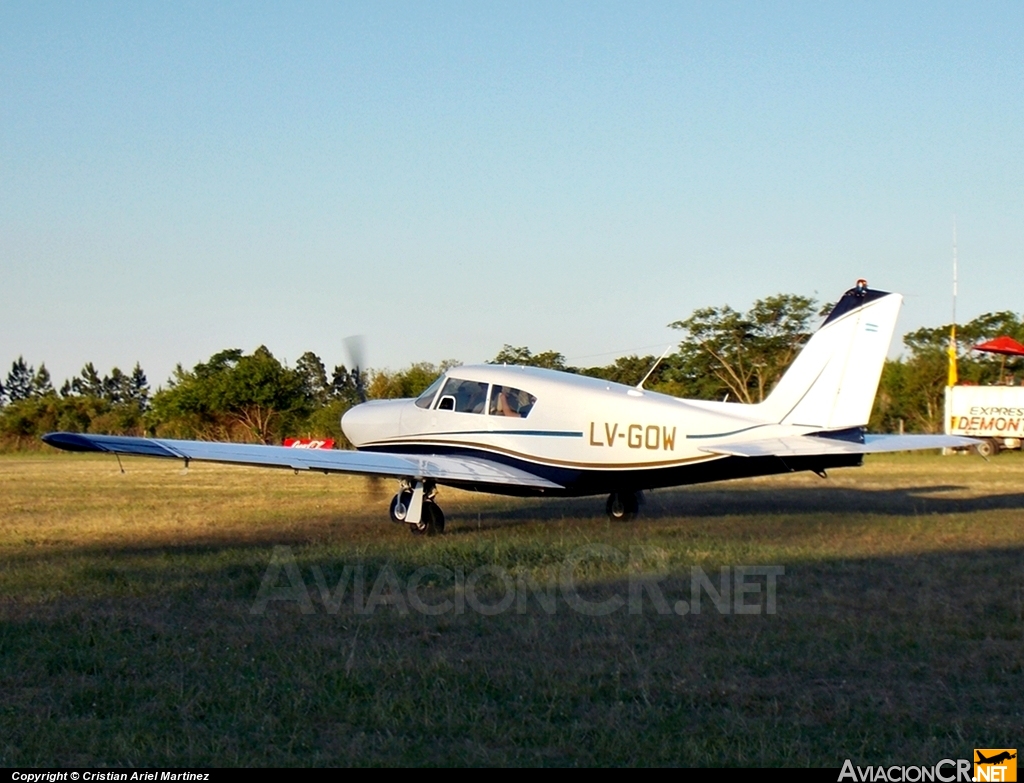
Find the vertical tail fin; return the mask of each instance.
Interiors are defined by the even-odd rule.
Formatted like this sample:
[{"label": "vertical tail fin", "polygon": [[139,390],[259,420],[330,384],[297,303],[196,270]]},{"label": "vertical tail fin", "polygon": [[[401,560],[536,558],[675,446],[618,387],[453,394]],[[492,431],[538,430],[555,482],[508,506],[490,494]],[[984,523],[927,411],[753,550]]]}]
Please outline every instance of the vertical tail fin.
[{"label": "vertical tail fin", "polygon": [[867,425],[885,359],[903,297],[896,294],[870,290],[860,284],[846,292],[821,327],[812,337],[769,395],[760,406],[765,417],[783,424],[803,425],[826,429],[841,429]]}]

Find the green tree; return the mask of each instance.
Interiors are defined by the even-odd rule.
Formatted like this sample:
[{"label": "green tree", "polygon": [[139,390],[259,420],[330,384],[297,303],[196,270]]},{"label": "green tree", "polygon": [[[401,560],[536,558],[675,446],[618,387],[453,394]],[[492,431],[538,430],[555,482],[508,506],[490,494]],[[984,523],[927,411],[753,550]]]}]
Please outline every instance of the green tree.
[{"label": "green tree", "polygon": [[506,343],[499,353],[487,363],[494,364],[499,364],[531,366],[563,371],[576,372],[575,368],[567,367],[564,354],[551,350],[533,354],[526,346],[514,347]]},{"label": "green tree", "polygon": [[88,363],[83,370],[84,379],[77,378],[74,387],[89,394],[76,393],[71,380],[64,381],[59,396],[54,390],[49,371],[43,363],[36,372],[22,361],[15,362],[19,399],[5,408],[0,415],[0,441],[6,446],[24,447],[29,444],[38,445],[38,436],[55,430],[104,434],[144,435],[143,418],[148,392],[145,376],[138,364],[130,377],[115,369],[101,380],[92,363]]},{"label": "green tree", "polygon": [[144,435],[142,412],[138,406],[124,404],[116,406],[101,398],[78,395],[63,397],[51,393],[24,399],[6,406],[0,413],[0,442],[7,447],[21,448],[40,446],[39,436],[52,431],[87,432],[101,434]]},{"label": "green tree", "polygon": [[99,375],[92,362],[88,362],[82,369],[78,377],[72,378],[70,386],[72,393],[102,399],[105,391],[103,380]]},{"label": "green tree", "polygon": [[105,400],[115,405],[124,404],[132,404],[144,410],[148,407],[149,390],[147,378],[137,361],[131,374],[126,374],[115,366],[108,375],[100,376],[92,362],[88,362],[83,367],[80,375],[64,382],[60,390],[60,396],[67,397],[75,395]]},{"label": "green tree", "polygon": [[4,391],[7,401],[13,403],[30,398],[33,394],[34,369],[25,362],[21,355],[13,362],[4,384]]},{"label": "green tree", "polygon": [[[957,328],[957,347],[959,375],[963,381],[986,384],[1000,383],[1004,374],[1019,376],[1024,369],[1024,357],[1009,357],[971,350],[974,345],[1004,335],[1024,343],[1024,321],[1011,311],[983,314]],[[941,352],[945,357],[952,325],[947,324],[939,327],[918,329],[904,336],[904,343],[910,351],[910,358]]]},{"label": "green tree", "polygon": [[283,367],[265,346],[260,346],[252,355],[241,358],[230,376],[230,382],[219,389],[220,395],[217,400],[221,408],[236,418],[258,439],[265,443],[269,443],[274,434],[275,419],[308,412],[308,404],[302,379],[298,374]]},{"label": "green tree", "polygon": [[[585,368],[580,370],[580,374],[595,377],[630,386],[636,386],[651,370],[658,358],[651,355],[640,357],[634,354],[617,358],[612,364],[606,366]],[[665,374],[666,366],[663,360],[658,365],[645,384],[645,388],[654,389],[665,380]]]},{"label": "green tree", "polygon": [[309,402],[316,406],[322,406],[326,404],[330,396],[330,385],[327,378],[326,369],[321,359],[313,352],[307,351],[297,360],[295,370],[301,380],[304,394]]},{"label": "green tree", "polygon": [[762,401],[810,336],[810,324],[816,313],[816,302],[811,298],[790,294],[780,294],[756,301],[748,313],[742,314],[728,306],[703,308],[697,310],[687,319],[671,323],[669,327],[685,331],[688,338],[681,343],[676,370],[685,377],[714,379],[713,396],[727,393],[739,401],[749,403]]},{"label": "green tree", "polygon": [[232,438],[240,435],[248,440],[267,444],[280,438],[282,433],[297,431],[314,406],[307,396],[302,375],[283,366],[265,346],[261,346],[248,356],[237,348],[216,353],[208,362],[197,364],[191,372],[184,371],[179,364],[169,387],[155,394],[150,419],[156,429],[171,433],[209,438]]},{"label": "green tree", "polygon": [[117,367],[114,367],[109,376],[104,376],[101,382],[102,392],[102,398],[116,404],[123,402],[127,398],[129,378]]},{"label": "green tree", "polygon": [[370,399],[391,399],[416,397],[421,393],[442,373],[460,363],[453,360],[447,360],[439,366],[428,362],[416,363],[401,371],[395,372],[384,370],[371,372],[367,392]]},{"label": "green tree", "polygon": [[43,362],[33,376],[32,383],[32,396],[39,397],[54,395],[55,393],[51,380],[51,375]]},{"label": "green tree", "polygon": [[147,410],[149,401],[149,386],[147,378],[141,367],[139,362],[136,362],[131,375],[128,380],[126,391],[126,399],[133,402],[137,403],[142,410]]}]

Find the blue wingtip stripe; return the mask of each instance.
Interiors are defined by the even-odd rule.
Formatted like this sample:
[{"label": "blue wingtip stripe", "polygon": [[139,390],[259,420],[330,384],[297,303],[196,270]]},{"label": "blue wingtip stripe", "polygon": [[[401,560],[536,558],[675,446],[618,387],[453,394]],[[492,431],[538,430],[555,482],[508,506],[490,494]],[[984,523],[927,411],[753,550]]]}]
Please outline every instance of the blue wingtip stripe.
[{"label": "blue wingtip stripe", "polygon": [[140,438],[57,432],[42,436],[42,440],[49,445],[68,451],[131,454],[146,456],[180,458],[180,455],[166,445],[157,440]]}]

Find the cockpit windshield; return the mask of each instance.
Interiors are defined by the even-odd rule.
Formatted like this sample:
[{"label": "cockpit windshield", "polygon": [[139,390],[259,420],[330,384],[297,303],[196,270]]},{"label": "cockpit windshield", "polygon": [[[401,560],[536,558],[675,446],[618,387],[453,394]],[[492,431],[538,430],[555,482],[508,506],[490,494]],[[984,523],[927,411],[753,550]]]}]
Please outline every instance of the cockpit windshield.
[{"label": "cockpit windshield", "polygon": [[441,386],[445,379],[445,375],[441,375],[425,390],[420,394],[415,403],[419,408],[429,409],[438,390]]},{"label": "cockpit windshield", "polygon": [[484,382],[448,378],[441,392],[437,406],[438,410],[450,410],[467,413],[481,413],[485,412],[488,389],[488,384]]},{"label": "cockpit windshield", "polygon": [[[448,377],[437,397],[434,407],[438,410],[446,410],[465,413],[486,414],[498,416],[526,418],[536,402],[536,397],[522,390],[511,387],[489,384],[485,382],[467,380]],[[429,390],[415,403],[421,407],[429,406],[429,399],[424,405],[420,402],[426,398]]]}]

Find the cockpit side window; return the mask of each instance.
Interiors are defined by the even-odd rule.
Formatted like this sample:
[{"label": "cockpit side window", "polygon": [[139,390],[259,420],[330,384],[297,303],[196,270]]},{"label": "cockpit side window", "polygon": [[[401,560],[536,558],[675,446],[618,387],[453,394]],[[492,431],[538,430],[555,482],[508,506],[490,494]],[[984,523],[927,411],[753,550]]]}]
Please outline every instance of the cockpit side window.
[{"label": "cockpit side window", "polygon": [[437,410],[452,410],[456,412],[477,413],[483,413],[487,405],[488,383],[448,378],[438,398]]},{"label": "cockpit side window", "polygon": [[489,414],[501,416],[526,418],[536,402],[536,397],[522,390],[510,387],[497,385],[492,388],[490,401]]},{"label": "cockpit side window", "polygon": [[424,409],[429,409],[438,390],[445,380],[445,376],[441,375],[423,392],[419,396],[415,401],[415,405]]}]

